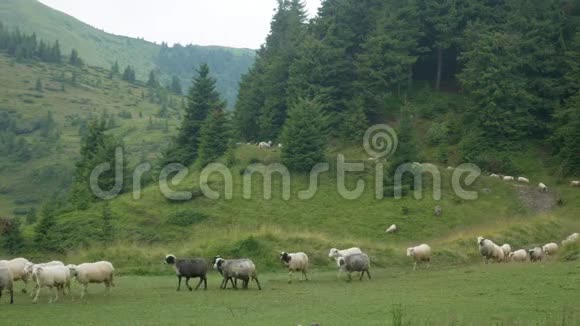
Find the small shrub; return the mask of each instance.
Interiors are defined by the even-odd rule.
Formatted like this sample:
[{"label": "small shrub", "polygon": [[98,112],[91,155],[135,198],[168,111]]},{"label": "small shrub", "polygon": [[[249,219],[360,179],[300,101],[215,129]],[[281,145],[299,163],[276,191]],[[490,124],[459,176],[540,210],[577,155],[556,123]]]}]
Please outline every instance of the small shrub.
[{"label": "small shrub", "polygon": [[13,214],[15,215],[19,215],[23,216],[28,214],[29,210],[28,208],[16,208],[13,210]]},{"label": "small shrub", "polygon": [[206,215],[197,211],[191,210],[183,210],[185,211],[180,211],[176,213],[169,217],[167,221],[168,224],[184,227],[191,226],[191,225],[198,224],[208,219],[210,217]]}]

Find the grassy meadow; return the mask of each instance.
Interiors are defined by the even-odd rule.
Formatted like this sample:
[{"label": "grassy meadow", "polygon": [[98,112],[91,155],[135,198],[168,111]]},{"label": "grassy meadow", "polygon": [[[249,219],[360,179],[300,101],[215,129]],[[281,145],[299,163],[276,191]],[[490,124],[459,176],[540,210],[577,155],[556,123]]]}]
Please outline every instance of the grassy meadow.
[{"label": "grassy meadow", "polygon": [[[1,302],[2,319],[13,325],[59,325],[72,322],[87,325],[297,325],[386,325],[577,325],[580,321],[580,309],[576,303],[580,289],[580,263],[546,263],[531,265],[477,265],[450,269],[434,267],[429,270],[422,269],[412,272],[410,268],[376,268],[371,271],[373,279],[347,283],[343,279],[337,280],[334,272],[312,272],[310,281],[288,284],[286,274],[281,267],[278,272],[260,274],[263,291],[258,291],[253,283],[248,290],[218,290],[220,277],[215,271],[209,275],[208,290],[175,292],[176,280],[168,266],[164,275],[155,277],[123,276],[116,280],[117,286],[109,296],[104,296],[104,287],[92,285],[84,302],[79,299],[77,286],[73,288],[73,297],[64,297],[58,303],[49,304],[46,292],[42,294],[38,304],[32,304],[29,296],[19,293],[13,306],[6,305],[6,297]],[[192,280],[190,284],[196,285],[198,281]]]}]

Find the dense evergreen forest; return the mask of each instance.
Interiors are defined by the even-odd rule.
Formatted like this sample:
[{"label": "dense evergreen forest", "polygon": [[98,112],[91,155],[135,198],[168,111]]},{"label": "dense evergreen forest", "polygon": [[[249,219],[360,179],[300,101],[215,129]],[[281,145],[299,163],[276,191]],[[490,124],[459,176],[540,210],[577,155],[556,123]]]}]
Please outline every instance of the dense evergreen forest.
[{"label": "dense evergreen forest", "polygon": [[580,16],[580,1],[536,0],[326,0],[313,20],[308,20],[302,3],[298,0],[280,0],[266,43],[258,52],[258,58],[250,72],[243,77],[234,119],[238,136],[247,141],[280,140],[288,117],[294,109],[303,110],[305,99],[325,115],[330,136],[353,141],[360,141],[362,126],[392,118],[413,118],[412,105],[417,90],[427,84],[435,92],[457,93],[465,98],[464,104],[451,108],[442,108],[435,116],[451,113],[462,118],[445,126],[445,133],[459,135],[454,139],[458,147],[462,160],[475,163],[494,172],[510,168],[509,152],[528,142],[536,142],[552,150],[562,175],[580,174],[580,96],[578,92],[580,77],[580,34],[577,29]]}]

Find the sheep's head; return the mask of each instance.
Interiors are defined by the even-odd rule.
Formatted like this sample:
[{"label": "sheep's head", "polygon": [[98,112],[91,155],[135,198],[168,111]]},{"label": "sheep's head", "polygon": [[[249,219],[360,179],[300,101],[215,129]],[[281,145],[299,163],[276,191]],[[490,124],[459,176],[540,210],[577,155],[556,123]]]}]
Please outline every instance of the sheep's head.
[{"label": "sheep's head", "polygon": [[164,264],[170,265],[174,265],[176,262],[176,256],[170,254],[165,257]]},{"label": "sheep's head", "polygon": [[213,264],[213,268],[217,270],[223,275],[222,267],[225,262],[225,260],[218,255],[219,256],[214,257]]},{"label": "sheep's head", "polygon": [[414,248],[410,247],[412,248],[407,248],[407,256],[409,257],[414,256],[415,252],[415,248]]},{"label": "sheep's head", "polygon": [[33,271],[33,268],[34,264],[30,262],[27,262],[24,267],[24,271],[26,274],[31,275]]},{"label": "sheep's head", "polygon": [[288,264],[291,260],[291,256],[286,252],[282,252],[280,255],[280,259],[282,263]]},{"label": "sheep's head", "polygon": [[77,266],[72,264],[70,264],[66,266],[67,270],[68,268],[72,277],[76,277],[78,274]]},{"label": "sheep's head", "polygon": [[483,244],[486,239],[480,236],[480,237],[477,238],[477,241],[478,245],[481,245],[479,246],[483,245]]},{"label": "sheep's head", "polygon": [[335,258],[339,256],[338,249],[334,248],[332,248],[331,250],[330,248],[329,254],[329,258]]}]

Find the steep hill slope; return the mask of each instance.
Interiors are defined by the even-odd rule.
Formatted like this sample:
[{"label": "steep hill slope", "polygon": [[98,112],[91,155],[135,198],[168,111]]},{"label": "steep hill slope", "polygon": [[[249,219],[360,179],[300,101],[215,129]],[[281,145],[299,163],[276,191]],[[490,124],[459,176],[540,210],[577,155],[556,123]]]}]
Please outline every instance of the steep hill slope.
[{"label": "steep hill slope", "polygon": [[29,33],[36,33],[40,38],[51,41],[60,40],[64,53],[68,54],[72,48],[77,49],[88,64],[109,69],[116,60],[123,67],[131,65],[137,69],[138,79],[145,79],[151,70],[158,70],[166,83],[172,75],[180,76],[183,86],[189,85],[195,68],[204,62],[208,63],[218,79],[218,88],[230,104],[234,103],[241,74],[245,73],[253,62],[255,51],[247,49],[235,49],[222,47],[180,46],[170,48],[142,40],[106,33],[63,13],[53,9],[35,0],[5,0],[0,3],[0,22],[12,27],[17,27]]},{"label": "steep hill slope", "polygon": [[181,99],[171,95],[169,113],[166,118],[158,117],[161,107],[152,97],[148,89],[121,81],[118,77],[110,80],[108,71],[94,68],[78,68],[65,65],[44,64],[39,62],[17,63],[13,59],[0,54],[0,126],[0,149],[2,153],[0,160],[0,215],[25,214],[29,208],[38,206],[50,196],[63,190],[71,182],[75,162],[79,155],[81,135],[90,119],[106,116],[112,127],[109,132],[123,138],[132,164],[136,161],[155,157],[169,140],[178,124]]}]

